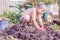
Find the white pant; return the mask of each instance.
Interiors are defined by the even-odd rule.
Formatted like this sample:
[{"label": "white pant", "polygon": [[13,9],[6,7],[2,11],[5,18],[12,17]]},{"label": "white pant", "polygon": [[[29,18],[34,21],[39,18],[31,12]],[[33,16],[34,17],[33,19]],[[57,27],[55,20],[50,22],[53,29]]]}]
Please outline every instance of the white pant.
[{"label": "white pant", "polygon": [[30,20],[30,16],[28,15],[24,15],[20,17],[20,21],[24,21],[22,20],[29,22]]}]

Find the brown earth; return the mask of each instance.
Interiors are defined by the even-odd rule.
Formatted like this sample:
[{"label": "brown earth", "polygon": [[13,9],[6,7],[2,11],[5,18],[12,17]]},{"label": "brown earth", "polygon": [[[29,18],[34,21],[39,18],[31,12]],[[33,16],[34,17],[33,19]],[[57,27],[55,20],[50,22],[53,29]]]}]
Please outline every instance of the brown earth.
[{"label": "brown earth", "polygon": [[55,31],[51,28],[49,27],[51,26],[45,25],[46,30],[42,31],[43,30],[37,30],[36,28],[31,25],[27,25],[23,26],[21,23],[19,27],[19,25],[15,25],[10,28],[6,28],[5,30],[0,30],[0,40],[14,40],[11,38],[17,38],[19,40],[60,40],[60,32],[59,31]]}]

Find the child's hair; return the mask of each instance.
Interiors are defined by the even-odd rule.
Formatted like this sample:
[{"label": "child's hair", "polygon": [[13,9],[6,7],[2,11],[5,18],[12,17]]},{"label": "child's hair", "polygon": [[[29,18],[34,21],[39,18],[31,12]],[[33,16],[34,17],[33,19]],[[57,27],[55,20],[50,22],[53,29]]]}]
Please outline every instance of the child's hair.
[{"label": "child's hair", "polygon": [[43,4],[44,5],[46,4],[44,2],[40,2],[40,3],[36,5],[36,8],[40,8]]}]

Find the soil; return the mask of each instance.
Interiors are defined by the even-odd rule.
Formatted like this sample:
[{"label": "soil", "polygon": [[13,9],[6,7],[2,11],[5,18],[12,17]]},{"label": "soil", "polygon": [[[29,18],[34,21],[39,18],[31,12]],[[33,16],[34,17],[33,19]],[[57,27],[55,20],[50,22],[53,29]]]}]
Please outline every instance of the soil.
[{"label": "soil", "polygon": [[17,38],[19,40],[60,40],[60,32],[59,31],[55,31],[51,28],[50,27],[50,26],[45,25],[46,30],[42,31],[43,30],[37,30],[36,28],[31,25],[24,25],[24,27],[21,23],[19,27],[19,25],[15,25],[10,28],[6,28],[5,30],[0,30],[0,40],[14,40],[11,38]]}]

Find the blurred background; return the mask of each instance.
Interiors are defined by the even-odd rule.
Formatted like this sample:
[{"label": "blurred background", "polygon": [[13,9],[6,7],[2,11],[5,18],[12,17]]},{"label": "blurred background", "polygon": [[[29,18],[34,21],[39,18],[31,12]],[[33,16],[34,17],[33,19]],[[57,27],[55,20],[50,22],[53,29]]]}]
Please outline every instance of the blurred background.
[{"label": "blurred background", "polygon": [[[54,15],[60,15],[59,10],[59,6],[60,2],[59,4],[60,0],[0,0],[0,14],[2,14],[4,10],[5,12],[6,10],[18,12],[19,10],[13,7],[10,6],[19,5],[30,4],[34,7],[40,2],[44,2],[46,5],[49,11],[52,11]],[[53,6],[54,6],[54,7],[53,8]]]},{"label": "blurred background", "polygon": [[[60,20],[60,0],[0,0],[0,14],[4,14],[4,12],[9,11],[11,12],[8,14],[12,14],[10,13],[12,12],[20,14],[22,9],[24,12],[27,8],[28,7],[24,7],[27,5],[31,8],[36,6],[38,3],[43,2],[44,2],[46,6],[46,10],[52,13],[54,17],[55,18],[59,20]],[[31,6],[29,6],[29,5],[30,5]]]}]

